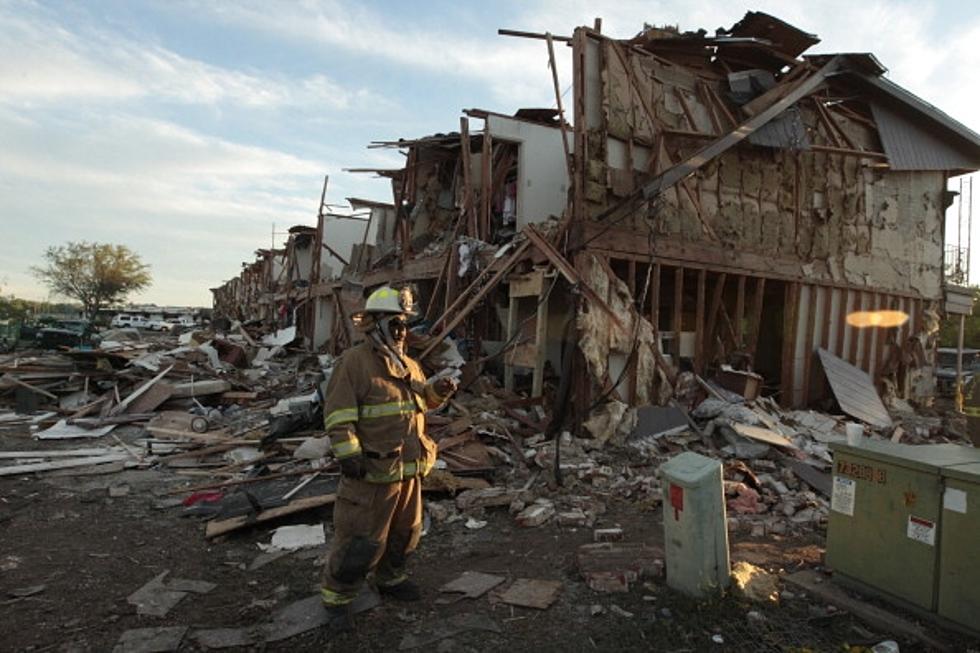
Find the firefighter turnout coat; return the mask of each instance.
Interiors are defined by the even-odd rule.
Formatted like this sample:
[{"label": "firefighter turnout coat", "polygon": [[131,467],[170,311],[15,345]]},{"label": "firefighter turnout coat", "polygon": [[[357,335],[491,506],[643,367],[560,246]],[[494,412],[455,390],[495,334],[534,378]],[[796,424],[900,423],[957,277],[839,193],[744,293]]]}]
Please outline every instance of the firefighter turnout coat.
[{"label": "firefighter turnout coat", "polygon": [[335,456],[339,459],[359,454],[363,454],[366,473],[364,480],[373,483],[391,483],[418,476],[425,476],[435,463],[437,451],[435,443],[425,434],[425,412],[442,404],[446,398],[438,395],[432,386],[426,384],[424,375],[418,363],[404,355],[408,375],[401,377],[394,364],[376,348],[371,341],[366,341],[345,353],[341,358],[327,386],[324,409],[325,426]]}]

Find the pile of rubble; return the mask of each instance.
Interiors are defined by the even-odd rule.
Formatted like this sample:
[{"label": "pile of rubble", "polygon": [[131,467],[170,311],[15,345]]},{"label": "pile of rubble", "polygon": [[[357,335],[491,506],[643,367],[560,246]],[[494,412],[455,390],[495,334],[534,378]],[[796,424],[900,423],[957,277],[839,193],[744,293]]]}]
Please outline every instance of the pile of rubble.
[{"label": "pile of rubble", "polygon": [[[308,352],[297,339],[295,327],[268,333],[235,325],[222,333],[205,329],[145,340],[134,330],[107,332],[99,349],[50,352],[20,352],[0,359],[0,400],[14,399],[13,411],[0,412],[0,429],[29,430],[40,443],[25,451],[5,452],[0,477],[72,469],[168,468],[183,482],[169,491],[173,504],[208,520],[208,537],[331,503],[338,477],[323,431],[318,386],[331,375],[334,358]],[[754,537],[803,534],[825,526],[829,508],[831,458],[827,445],[845,438],[846,418],[809,411],[784,411],[770,398],[749,399],[699,378],[678,380],[696,391],[676,394],[686,403],[632,408],[614,399],[596,407],[576,438],[566,431],[549,438],[551,418],[540,399],[529,399],[502,389],[492,377],[475,374],[448,339],[423,361],[432,374],[451,374],[463,380],[462,390],[441,410],[429,415],[429,431],[439,450],[438,466],[425,481],[430,519],[477,529],[486,525],[485,510],[507,508],[518,526],[530,528],[553,522],[565,528],[592,528],[613,501],[653,511],[663,501],[658,467],[673,455],[688,449],[723,461],[730,530]],[[865,427],[871,437],[905,438],[909,442],[934,441],[945,433],[941,418],[920,416],[908,406],[892,411],[901,424],[888,429]],[[77,438],[111,438],[110,446],[69,449],[42,448],[40,442],[73,440]]]}]

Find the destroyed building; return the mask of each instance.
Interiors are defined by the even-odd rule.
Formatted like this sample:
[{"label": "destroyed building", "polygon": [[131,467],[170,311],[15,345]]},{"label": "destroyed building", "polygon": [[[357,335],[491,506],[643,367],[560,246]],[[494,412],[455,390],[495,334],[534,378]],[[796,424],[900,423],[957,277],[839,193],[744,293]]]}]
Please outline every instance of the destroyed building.
[{"label": "destroyed building", "polygon": [[[430,355],[450,336],[473,367],[501,365],[502,382],[550,399],[574,397],[576,418],[608,398],[628,404],[663,403],[674,394],[682,370],[709,378],[719,374],[740,389],[758,382],[785,406],[827,405],[832,399],[820,362],[828,353],[867,372],[884,394],[918,400],[932,395],[935,332],[944,304],[944,215],[951,201],[947,180],[980,168],[980,136],[890,80],[883,65],[870,53],[806,54],[820,39],[765,13],[749,12],[740,22],[713,35],[649,26],[632,39],[612,39],[595,27],[578,27],[569,37],[507,32],[572,49],[572,106],[563,108],[555,77],[556,109],[524,109],[511,116],[484,110],[466,110],[458,132],[373,144],[403,151],[405,168],[371,171],[392,181],[392,204],[351,201],[371,214],[359,244],[340,246],[321,218],[312,238],[323,246],[306,251],[296,231],[283,252],[265,251],[238,278],[214,290],[216,312],[235,318],[271,318],[274,304],[290,298],[306,311],[296,322],[311,348],[337,353],[353,338],[347,316],[381,283],[413,284],[426,319],[416,354]],[[901,326],[865,326],[853,318],[888,310],[910,316]]]}]

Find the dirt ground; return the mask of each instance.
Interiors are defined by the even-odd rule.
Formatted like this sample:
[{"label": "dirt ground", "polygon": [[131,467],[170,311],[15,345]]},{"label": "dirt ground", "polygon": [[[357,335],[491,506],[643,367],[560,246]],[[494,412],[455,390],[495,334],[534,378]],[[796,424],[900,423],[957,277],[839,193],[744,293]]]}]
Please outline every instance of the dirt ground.
[{"label": "dirt ground", "polygon": [[[317,593],[321,550],[291,553],[252,571],[250,567],[260,554],[257,543],[269,541],[269,528],[246,530],[209,543],[200,518],[181,516],[184,510],[168,492],[188,480],[169,471],[131,470],[109,474],[28,476],[0,479],[0,651],[111,651],[125,630],[164,626],[188,626],[180,651],[202,650],[191,634],[196,629],[249,627],[266,620],[273,611]],[[415,650],[458,651],[843,651],[845,646],[871,645],[889,637],[798,593],[778,603],[753,603],[733,595],[715,601],[695,602],[669,590],[662,581],[636,584],[627,594],[596,594],[584,584],[574,566],[577,546],[592,541],[592,529],[562,529],[553,522],[537,528],[519,529],[505,509],[486,512],[487,527],[470,531],[462,522],[431,525],[413,564],[414,577],[423,587],[424,600],[413,604],[385,603],[356,617],[356,632],[335,638],[321,628],[279,642],[227,650],[304,651],[396,651],[407,635],[421,636],[450,624],[457,615],[478,615],[490,619],[499,632],[473,631],[452,634]],[[469,569],[508,577],[558,580],[563,584],[558,600],[546,611],[511,607],[489,595],[448,604],[436,604],[439,587]],[[818,566],[822,555],[819,533],[807,540],[732,538],[732,560],[746,560],[772,571]],[[217,586],[206,594],[188,594],[164,617],[139,616],[126,597],[166,570],[170,577],[210,582]],[[661,513],[623,502],[611,504],[595,527],[624,527],[627,541],[662,543]],[[0,434],[0,450],[25,449],[38,446],[23,433]],[[292,523],[312,523],[316,513],[295,516]],[[980,646],[954,637],[958,651]],[[920,646],[903,642],[903,650],[923,650]],[[329,524],[329,507],[317,515]]]}]

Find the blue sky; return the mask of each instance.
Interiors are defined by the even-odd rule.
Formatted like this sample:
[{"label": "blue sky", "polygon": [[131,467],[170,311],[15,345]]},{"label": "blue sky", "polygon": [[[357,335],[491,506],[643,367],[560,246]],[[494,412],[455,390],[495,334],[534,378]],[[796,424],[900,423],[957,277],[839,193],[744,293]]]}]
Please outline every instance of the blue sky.
[{"label": "blue sky", "polygon": [[[0,224],[0,289],[39,300],[47,293],[27,272],[47,246],[80,239],[123,243],[138,251],[153,268],[154,285],[136,300],[160,303],[209,305],[209,288],[235,275],[256,248],[268,246],[273,222],[282,231],[291,224],[314,224],[323,175],[330,174],[329,201],[340,204],[347,195],[391,201],[386,181],[342,172],[344,167],[390,167],[402,161],[396,152],[365,149],[369,142],[457,129],[462,108],[477,107],[510,113],[521,106],[554,106],[544,43],[496,36],[497,27],[570,34],[574,26],[602,15],[604,32],[621,37],[631,36],[648,23],[680,25],[682,29],[729,27],[749,9],[767,11],[823,38],[814,51],[873,51],[890,70],[889,77],[980,132],[980,6],[930,2],[735,2],[545,1],[478,3],[450,2],[357,2],[317,0],[298,2],[92,1],[81,3],[0,1]],[[563,90],[569,85],[571,64],[565,48],[558,47]]]}]

